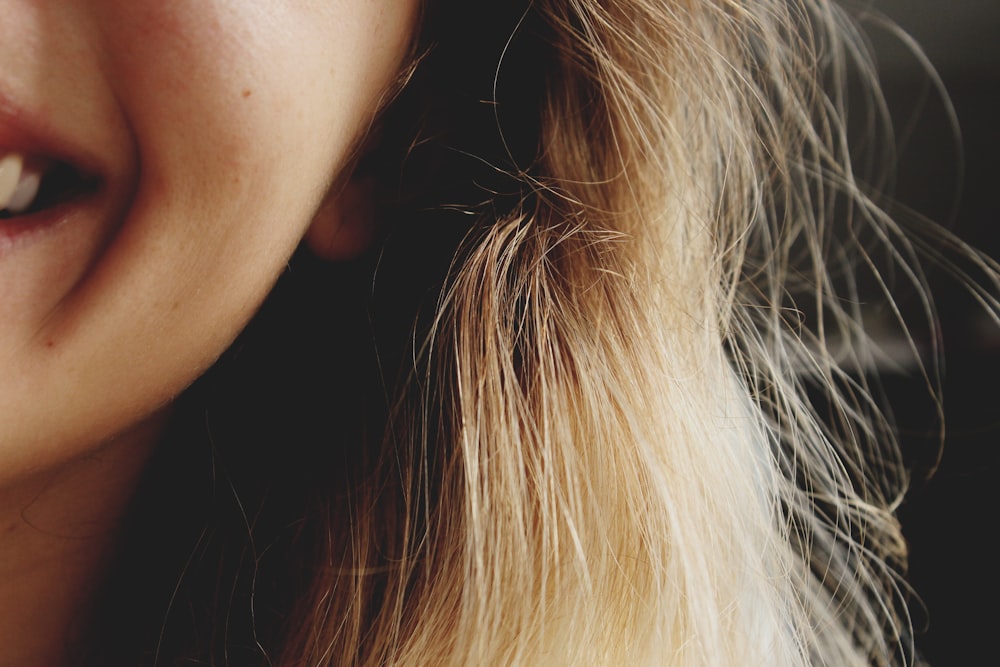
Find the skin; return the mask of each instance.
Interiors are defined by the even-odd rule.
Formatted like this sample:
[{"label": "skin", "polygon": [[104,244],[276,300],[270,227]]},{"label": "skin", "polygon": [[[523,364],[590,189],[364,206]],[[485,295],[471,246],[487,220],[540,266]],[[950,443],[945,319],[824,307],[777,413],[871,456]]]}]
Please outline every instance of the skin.
[{"label": "skin", "polygon": [[6,537],[0,549],[0,611],[0,665],[57,664],[69,620],[98,572],[119,515],[173,399],[218,357],[257,309],[304,235],[330,257],[352,251],[367,226],[347,175],[351,154],[402,66],[417,17],[419,0],[172,0],[93,0],[65,4],[16,0],[5,4],[0,32],[0,127],[21,112],[92,160],[102,178],[100,191],[83,212],[0,247],[0,513]]}]

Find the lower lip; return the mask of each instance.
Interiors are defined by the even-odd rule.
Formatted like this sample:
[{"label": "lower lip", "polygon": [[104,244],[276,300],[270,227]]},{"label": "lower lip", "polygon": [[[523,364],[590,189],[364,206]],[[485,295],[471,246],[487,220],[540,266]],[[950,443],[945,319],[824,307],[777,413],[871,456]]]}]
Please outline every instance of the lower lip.
[{"label": "lower lip", "polygon": [[79,194],[41,210],[33,213],[0,219],[0,260],[37,239],[89,214],[97,214],[97,211],[101,189],[97,188]]}]

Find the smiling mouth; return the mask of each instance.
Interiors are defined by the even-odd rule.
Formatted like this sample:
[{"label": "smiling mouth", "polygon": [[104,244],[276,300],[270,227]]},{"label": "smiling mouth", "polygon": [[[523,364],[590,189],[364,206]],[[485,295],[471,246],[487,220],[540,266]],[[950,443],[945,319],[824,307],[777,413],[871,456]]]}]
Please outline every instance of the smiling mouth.
[{"label": "smiling mouth", "polygon": [[97,179],[87,176],[71,165],[60,161],[17,153],[0,154],[0,220],[32,215],[94,192],[97,188]]}]

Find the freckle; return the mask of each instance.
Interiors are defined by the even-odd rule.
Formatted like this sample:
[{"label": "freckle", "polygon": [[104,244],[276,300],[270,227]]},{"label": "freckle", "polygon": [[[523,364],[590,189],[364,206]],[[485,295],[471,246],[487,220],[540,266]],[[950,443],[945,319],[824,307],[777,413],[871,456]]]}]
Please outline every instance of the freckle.
[{"label": "freckle", "polygon": [[250,89],[244,89],[242,92],[242,96],[243,98],[247,98],[251,96],[252,92]]}]

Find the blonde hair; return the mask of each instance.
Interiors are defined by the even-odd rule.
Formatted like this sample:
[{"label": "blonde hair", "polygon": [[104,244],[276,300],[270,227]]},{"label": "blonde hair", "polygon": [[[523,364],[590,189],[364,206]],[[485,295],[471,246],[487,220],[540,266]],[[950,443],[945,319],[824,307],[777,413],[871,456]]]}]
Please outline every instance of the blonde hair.
[{"label": "blonde hair", "polygon": [[397,206],[390,238],[462,237],[454,252],[439,253],[445,275],[431,307],[422,309],[399,383],[391,383],[386,434],[367,437],[349,485],[320,500],[301,521],[309,592],[297,597],[275,665],[908,665],[914,654],[898,570],[905,562],[905,547],[893,512],[906,482],[894,435],[867,379],[877,351],[863,330],[854,270],[865,266],[875,284],[889,290],[873,257],[881,247],[907,279],[922,287],[911,241],[881,210],[853,173],[845,124],[847,74],[872,77],[861,38],[845,15],[825,0],[534,0],[497,7],[429,1],[419,59],[407,87],[385,116],[381,152],[370,160]]}]

